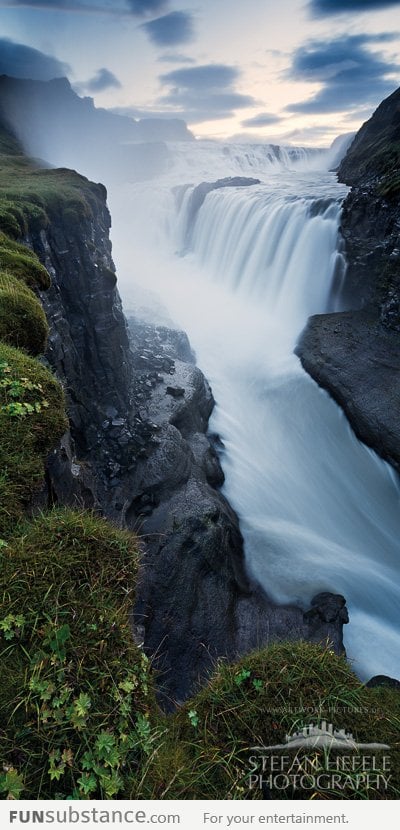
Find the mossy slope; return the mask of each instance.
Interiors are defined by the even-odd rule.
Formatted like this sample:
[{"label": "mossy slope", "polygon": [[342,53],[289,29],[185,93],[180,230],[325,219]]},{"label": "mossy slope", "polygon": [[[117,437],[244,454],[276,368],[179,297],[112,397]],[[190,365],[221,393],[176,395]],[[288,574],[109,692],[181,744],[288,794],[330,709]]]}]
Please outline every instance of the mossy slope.
[{"label": "mossy slope", "polygon": [[[282,799],[339,798],[352,799],[379,799],[398,798],[400,790],[400,692],[389,689],[368,689],[360,683],[343,657],[336,656],[330,649],[307,643],[275,645],[247,656],[234,665],[222,664],[207,687],[179,711],[171,721],[170,732],[148,765],[141,794],[145,798],[190,799],[261,799],[268,797]],[[325,751],[311,749],[299,751],[292,772],[303,768],[307,777],[306,788],[295,789],[291,784],[279,789],[270,788],[268,777],[272,770],[267,761],[264,771],[249,758],[257,757],[256,746],[267,747],[259,756],[272,757],[288,756],[288,750],[267,750],[285,742],[285,736],[309,724],[319,724],[324,720],[337,728],[352,732],[358,742],[377,742],[391,746],[389,752],[365,750],[363,755],[376,757],[378,769],[384,765],[383,755],[390,756],[390,779],[386,789],[382,780],[377,787],[373,779],[356,781],[357,772],[339,771],[339,781],[332,789],[327,778],[323,779],[323,789],[313,785],[312,775],[318,767],[323,771],[329,769]],[[339,755],[362,756],[362,751],[341,750]],[[333,750],[330,754],[331,769],[335,758]],[[264,780],[257,779],[257,772]]]},{"label": "mossy slope", "polygon": [[25,158],[11,136],[0,131],[0,331],[0,603],[0,662],[2,679],[0,737],[0,793],[7,798],[100,797],[110,798],[132,787],[142,756],[151,751],[154,727],[148,713],[155,708],[147,658],[133,642],[129,621],[138,564],[137,537],[118,530],[89,512],[52,510],[28,522],[25,516],[44,477],[44,460],[68,426],[63,389],[48,369],[33,357],[44,352],[48,329],[43,309],[33,290],[49,288],[50,276],[31,250],[15,240],[47,226],[55,217],[70,225],[91,217],[102,189],[70,171],[38,170],[34,162]]},{"label": "mossy slope", "polygon": [[0,231],[0,269],[4,272],[12,273],[13,277],[21,281],[31,288],[44,290],[50,287],[50,277],[46,269],[39,261],[35,253],[26,246],[11,239],[4,233]]},{"label": "mossy slope", "polygon": [[400,89],[397,89],[394,93],[383,101],[369,120],[360,129],[339,168],[339,179],[351,185],[369,180],[376,186],[377,194],[388,199],[397,199],[400,193],[400,138],[399,134],[400,116]]},{"label": "mossy slope", "polygon": [[14,276],[0,271],[0,340],[23,350],[32,355],[43,354],[46,347],[48,328],[46,317],[41,304],[30,289]]},{"label": "mossy slope", "polygon": [[133,534],[112,528],[106,521],[87,512],[55,510],[26,525],[2,551],[1,596],[6,615],[0,623],[1,661],[5,679],[0,694],[2,711],[8,714],[0,737],[0,753],[7,767],[21,770],[20,783],[25,798],[80,797],[112,797],[133,784],[142,755],[151,750],[153,724],[150,717],[154,704],[147,659],[133,641],[129,618],[138,567],[138,544]]},{"label": "mossy slope", "polygon": [[47,454],[68,427],[68,423],[65,413],[63,392],[59,383],[44,366],[21,351],[4,343],[0,343],[0,536],[4,536],[13,531],[15,522],[24,515],[32,497],[42,481],[44,474],[44,461]]}]

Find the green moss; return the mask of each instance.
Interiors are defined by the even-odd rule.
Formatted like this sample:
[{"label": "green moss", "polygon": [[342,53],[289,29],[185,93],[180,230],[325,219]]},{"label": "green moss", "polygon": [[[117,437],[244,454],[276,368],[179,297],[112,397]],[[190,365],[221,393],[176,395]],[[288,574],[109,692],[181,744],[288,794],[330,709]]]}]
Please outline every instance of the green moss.
[{"label": "green moss", "polygon": [[48,333],[48,324],[42,306],[31,290],[17,279],[0,271],[0,340],[23,350],[32,355],[42,354],[45,350]]},{"label": "green moss", "polygon": [[8,679],[0,692],[6,723],[0,743],[0,754],[5,765],[14,767],[23,778],[23,798],[83,797],[112,797],[133,787],[143,757],[150,753],[156,729],[156,710],[147,660],[132,639],[129,617],[137,575],[139,556],[137,539],[130,533],[116,529],[104,520],[86,511],[55,510],[30,523],[2,552],[1,596],[3,609],[0,622],[3,670]]},{"label": "green moss", "polygon": [[[255,746],[275,746],[284,743],[286,735],[308,724],[326,721],[353,733],[359,742],[378,742],[390,745],[391,779],[388,791],[362,782],[357,791],[341,776],[342,791],[339,787],[327,793],[314,788],[295,792],[292,788],[271,791],[272,797],[280,799],[295,798],[397,798],[400,791],[400,694],[391,690],[367,690],[357,679],[344,659],[330,651],[308,643],[275,645],[247,656],[235,665],[222,664],[209,685],[179,711],[172,720],[170,730],[147,767],[141,797],[174,798],[260,799],[265,796],[257,781],[248,779],[253,766],[249,758],[256,755]],[[301,762],[311,756],[313,763],[327,769],[327,758],[323,751],[312,749],[297,753]],[[382,763],[382,752],[375,755]]]},{"label": "green moss", "polygon": [[[13,347],[0,343],[0,498],[0,537],[9,533],[17,519],[21,517],[42,480],[44,473],[44,459],[50,450],[68,427],[64,409],[64,396],[60,385],[48,370],[38,362]],[[22,406],[22,414],[13,413],[16,404]],[[10,386],[10,382],[14,382],[14,386]]]},{"label": "green moss", "polygon": [[0,232],[0,269],[4,271],[10,271],[13,276],[24,282],[29,287],[44,290],[50,287],[51,282],[50,277],[46,269],[40,262],[35,253],[26,246],[12,240],[5,234]]}]

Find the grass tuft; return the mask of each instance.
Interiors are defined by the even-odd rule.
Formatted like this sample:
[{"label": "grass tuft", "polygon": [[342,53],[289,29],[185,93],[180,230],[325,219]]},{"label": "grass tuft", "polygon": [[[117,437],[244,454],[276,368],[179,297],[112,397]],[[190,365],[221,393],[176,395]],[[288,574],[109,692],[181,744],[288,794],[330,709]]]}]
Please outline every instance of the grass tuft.
[{"label": "grass tuft", "polygon": [[[397,798],[400,793],[400,694],[394,689],[366,689],[355,676],[344,658],[336,656],[330,649],[304,642],[292,644],[277,644],[249,655],[233,665],[221,663],[210,683],[171,719],[170,729],[146,768],[140,797],[178,799],[261,799],[268,797],[281,799],[340,798],[348,799],[357,798],[378,799]],[[295,790],[292,785],[282,789],[271,789],[268,780],[268,761],[264,773],[259,765],[255,772],[263,775],[263,780],[250,778],[250,773],[255,773],[253,759],[258,757],[254,746],[276,746],[285,742],[285,736],[311,723],[316,724],[324,721],[354,734],[357,742],[376,742],[390,745],[390,753],[375,752],[377,763],[383,765],[383,754],[390,755],[391,768],[388,789],[384,788],[382,780],[376,787],[373,780],[356,780],[356,773],[340,772],[338,785],[331,791],[314,787]],[[331,751],[329,760],[323,750],[312,749],[299,752],[294,769],[303,764],[307,775],[310,763],[324,771],[335,760],[335,752]],[[265,751],[265,756],[289,754],[285,750]],[[345,754],[352,756],[361,754],[346,750]]]},{"label": "grass tuft", "polygon": [[65,413],[63,392],[59,383],[48,370],[36,360],[26,355],[22,351],[0,342],[0,536],[2,537],[12,532],[16,520],[20,518],[28,508],[31,500],[43,480],[44,470],[44,461],[48,453],[69,426]]},{"label": "grass tuft", "polygon": [[[7,769],[14,769],[23,798],[112,798],[135,786],[143,758],[150,755],[157,734],[154,699],[148,660],[133,641],[129,618],[137,576],[139,552],[137,539],[130,533],[113,528],[109,523],[87,511],[54,510],[29,523],[2,549],[1,592],[3,609],[0,624],[1,661],[6,681],[0,693],[2,710],[7,718],[0,735],[0,754]],[[2,784],[4,793],[8,785],[4,776]]]},{"label": "grass tuft", "polygon": [[23,350],[32,355],[43,354],[46,347],[48,328],[46,317],[41,304],[30,289],[13,276],[0,271],[0,339],[6,343]]}]

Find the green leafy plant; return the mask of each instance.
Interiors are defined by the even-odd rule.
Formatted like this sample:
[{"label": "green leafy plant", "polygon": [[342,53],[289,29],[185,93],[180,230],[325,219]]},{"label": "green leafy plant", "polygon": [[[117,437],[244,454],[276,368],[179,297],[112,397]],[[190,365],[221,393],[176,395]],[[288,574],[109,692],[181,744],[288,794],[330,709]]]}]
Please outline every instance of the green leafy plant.
[{"label": "green leafy plant", "polygon": [[5,640],[11,640],[18,636],[22,633],[25,622],[25,617],[21,615],[8,614],[4,619],[0,620],[0,631],[2,631]]},{"label": "green leafy plant", "polygon": [[22,795],[24,788],[24,783],[23,776],[17,772],[17,770],[12,767],[7,767],[5,766],[0,774],[0,793],[2,793],[7,800],[18,800]]},{"label": "green leafy plant", "polygon": [[245,668],[243,668],[242,670],[235,675],[235,679],[234,680],[237,686],[241,686],[251,675],[251,671]]},{"label": "green leafy plant", "polygon": [[199,722],[197,711],[191,708],[188,712],[188,718],[192,726],[195,728],[198,726]]},{"label": "green leafy plant", "polygon": [[[38,414],[44,409],[48,408],[49,403],[44,396],[43,384],[34,382],[27,377],[15,377],[12,373],[12,367],[5,361],[0,361],[0,387],[2,398],[4,402],[0,404],[0,411],[5,413],[12,417],[24,417],[35,413]],[[25,399],[29,395],[30,401]]]}]

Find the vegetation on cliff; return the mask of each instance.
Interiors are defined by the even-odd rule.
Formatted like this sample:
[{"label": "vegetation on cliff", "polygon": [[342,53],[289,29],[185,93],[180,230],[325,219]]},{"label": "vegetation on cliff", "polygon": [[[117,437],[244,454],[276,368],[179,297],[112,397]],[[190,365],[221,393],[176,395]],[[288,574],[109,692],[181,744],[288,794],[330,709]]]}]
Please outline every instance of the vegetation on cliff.
[{"label": "vegetation on cliff", "polygon": [[0,340],[13,345],[33,355],[43,354],[46,346],[48,331],[48,324],[42,306],[31,290],[13,275],[0,271]]},{"label": "vegetation on cliff", "polygon": [[133,642],[129,620],[138,562],[138,542],[135,536],[118,530],[89,512],[50,510],[29,521],[27,517],[43,481],[46,456],[68,427],[63,390],[57,380],[36,357],[45,350],[48,328],[43,309],[32,289],[46,289],[51,282],[47,271],[29,248],[10,239],[46,226],[56,212],[65,223],[78,222],[80,215],[88,216],[99,189],[70,171],[41,171],[21,154],[12,137],[1,135],[0,204],[0,311],[0,592],[2,612],[0,622],[0,658],[3,681],[0,696],[0,793],[7,798],[112,797],[131,784],[142,754],[150,751],[152,734],[149,712],[155,705],[146,657]]},{"label": "vegetation on cliff", "polygon": [[142,760],[152,750],[154,699],[147,658],[133,642],[129,619],[138,566],[138,545],[134,535],[113,528],[104,520],[88,512],[53,510],[20,528],[2,551],[1,593],[6,614],[0,622],[2,671],[5,679],[0,695],[1,707],[9,715],[0,742],[2,760],[7,769],[2,788],[15,795],[20,791],[25,798],[112,797],[129,787],[133,788]]},{"label": "vegetation on cliff", "polygon": [[[36,360],[28,356],[20,350],[0,342],[0,537],[6,538],[14,531],[16,521],[24,516],[36,492],[40,488],[44,475],[44,464],[47,454],[66,429],[68,423],[65,415],[63,392],[59,384],[49,371]],[[0,291],[0,310],[2,307],[2,296]]]},{"label": "vegetation on cliff", "polygon": [[365,123],[357,134],[339,169],[339,178],[349,184],[354,185],[369,181],[374,184],[378,195],[394,198],[400,194],[400,143],[399,136],[400,114],[400,91],[399,89],[382,102],[370,120]]},{"label": "vegetation on cliff", "polygon": [[[167,735],[147,765],[140,796],[148,798],[193,799],[262,799],[268,797],[283,799],[338,798],[397,798],[400,792],[400,693],[390,688],[368,689],[359,682],[344,657],[338,657],[329,648],[303,642],[273,645],[249,655],[232,665],[221,663],[209,684],[172,717]],[[376,759],[376,772],[390,778],[387,789],[382,784],[377,788],[373,777],[364,780],[362,767],[335,769],[336,752],[315,748],[292,750],[291,761],[281,769],[278,758],[291,755],[285,743],[286,735],[323,721],[353,734],[355,741],[362,743],[378,742],[390,746],[390,752],[368,750]],[[305,777],[297,789],[282,779],[295,773]],[[338,754],[361,758],[362,751],[348,749]],[[390,773],[382,757],[390,754]],[[338,776],[332,785],[332,769]],[[319,774],[321,786],[314,785]],[[271,788],[270,775],[277,785]]]},{"label": "vegetation on cliff", "polygon": [[93,183],[73,171],[64,169],[45,169],[43,164],[25,156],[16,140],[5,130],[0,131],[0,153],[1,157],[0,176],[0,230],[13,239],[20,239],[29,231],[39,231],[46,228],[50,222],[59,219],[67,224],[77,224],[82,219],[92,218],[99,200],[104,197],[105,189],[103,185]]}]

